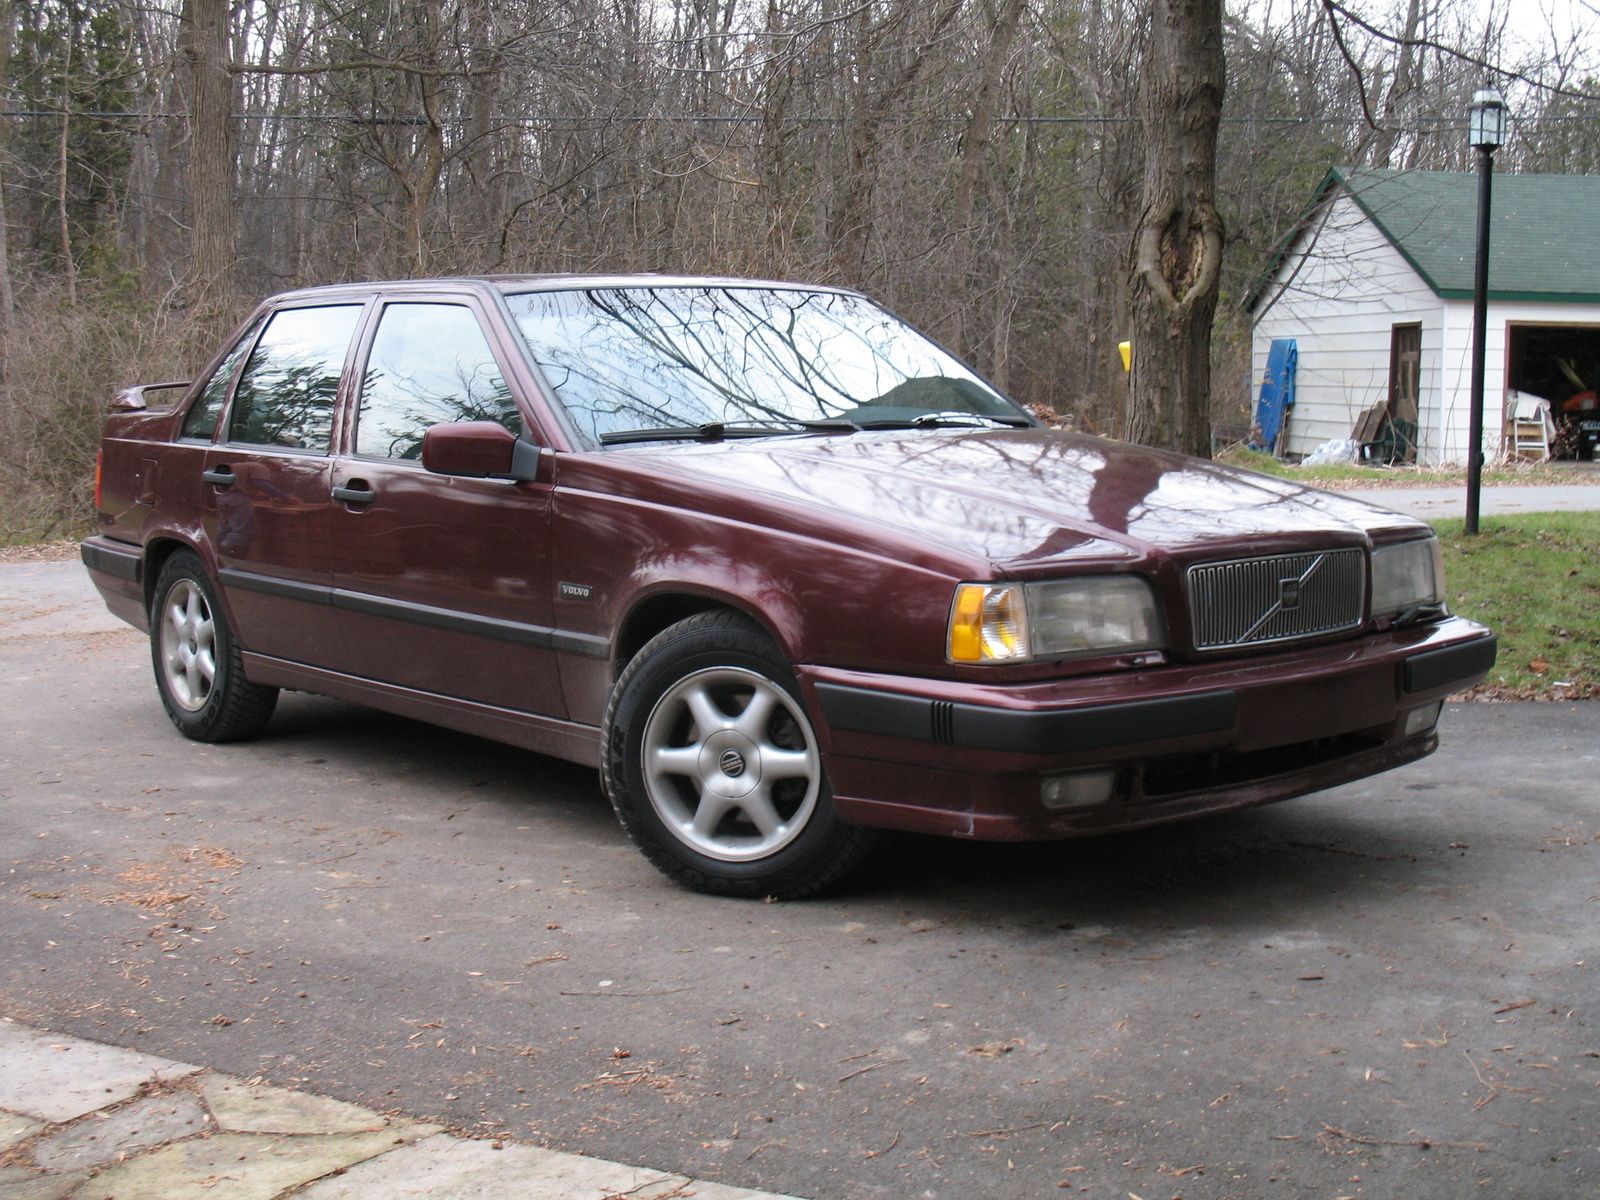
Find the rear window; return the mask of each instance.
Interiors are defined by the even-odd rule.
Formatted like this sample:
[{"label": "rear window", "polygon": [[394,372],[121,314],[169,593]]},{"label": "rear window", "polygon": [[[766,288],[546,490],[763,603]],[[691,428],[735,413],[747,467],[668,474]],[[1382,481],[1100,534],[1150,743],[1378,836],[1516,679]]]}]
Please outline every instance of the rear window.
[{"label": "rear window", "polygon": [[335,400],[349,345],[364,306],[359,304],[284,309],[273,315],[246,363],[236,389],[228,435],[231,442],[327,452],[330,444]]}]

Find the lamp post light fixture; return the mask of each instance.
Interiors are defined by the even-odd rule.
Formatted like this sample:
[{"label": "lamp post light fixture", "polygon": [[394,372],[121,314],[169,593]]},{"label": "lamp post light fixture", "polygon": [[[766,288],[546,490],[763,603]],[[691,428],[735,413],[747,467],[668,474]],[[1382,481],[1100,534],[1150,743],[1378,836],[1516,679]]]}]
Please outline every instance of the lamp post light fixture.
[{"label": "lamp post light fixture", "polygon": [[1491,187],[1494,151],[1505,142],[1507,110],[1502,94],[1492,86],[1486,86],[1475,93],[1469,111],[1469,144],[1479,152],[1479,190],[1475,272],[1467,488],[1464,533],[1474,535],[1478,532],[1482,464],[1484,375],[1490,233]]}]

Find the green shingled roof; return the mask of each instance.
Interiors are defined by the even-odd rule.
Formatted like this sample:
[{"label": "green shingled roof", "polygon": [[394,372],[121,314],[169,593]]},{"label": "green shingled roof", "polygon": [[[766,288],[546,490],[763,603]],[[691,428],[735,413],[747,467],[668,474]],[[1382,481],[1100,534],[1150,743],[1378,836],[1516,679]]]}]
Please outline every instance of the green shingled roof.
[{"label": "green shingled roof", "polygon": [[[1489,293],[1493,299],[1600,303],[1600,176],[1495,173],[1491,209]],[[1314,195],[1313,210],[1337,187],[1343,187],[1424,280],[1442,299],[1472,298],[1479,180],[1476,174],[1335,167],[1329,171]],[[1250,290],[1245,306],[1251,308],[1304,223],[1303,219]]]}]

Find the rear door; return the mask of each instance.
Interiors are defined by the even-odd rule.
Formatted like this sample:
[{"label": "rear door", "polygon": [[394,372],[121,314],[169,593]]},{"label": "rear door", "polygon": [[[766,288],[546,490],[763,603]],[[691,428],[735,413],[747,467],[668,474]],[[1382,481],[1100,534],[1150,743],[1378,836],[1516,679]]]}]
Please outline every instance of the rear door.
[{"label": "rear door", "polygon": [[525,417],[512,394],[509,348],[495,345],[495,325],[474,297],[409,295],[387,300],[375,316],[351,400],[354,427],[346,433],[347,453],[334,463],[335,507],[331,524],[336,598],[343,621],[342,669],[361,677],[437,694],[555,717],[565,716],[553,645],[549,535],[550,485],[442,476],[421,467],[422,434],[434,423],[488,419],[522,435]]},{"label": "rear door", "polygon": [[235,385],[222,440],[205,455],[202,522],[217,559],[220,579],[242,646],[256,653],[322,666],[338,646],[340,631],[332,603],[329,522],[331,514],[332,438],[338,393],[365,306],[360,302],[282,308],[269,317]]}]

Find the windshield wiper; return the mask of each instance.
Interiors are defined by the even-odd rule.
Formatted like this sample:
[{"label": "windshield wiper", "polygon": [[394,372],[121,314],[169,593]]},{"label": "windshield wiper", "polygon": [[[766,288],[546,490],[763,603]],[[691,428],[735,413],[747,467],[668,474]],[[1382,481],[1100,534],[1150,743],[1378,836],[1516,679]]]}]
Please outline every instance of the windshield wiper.
[{"label": "windshield wiper", "polygon": [[715,441],[727,438],[744,438],[778,436],[814,432],[854,433],[862,426],[844,419],[825,419],[817,420],[795,419],[791,421],[770,421],[707,422],[697,425],[610,431],[599,435],[600,442],[604,445],[640,442],[685,440],[698,441]]},{"label": "windshield wiper", "polygon": [[886,419],[860,422],[860,428],[867,430],[918,429],[933,428],[993,428],[997,426],[1011,428],[1031,428],[1031,422],[1021,416],[995,415],[960,412],[928,412],[910,418]]}]

